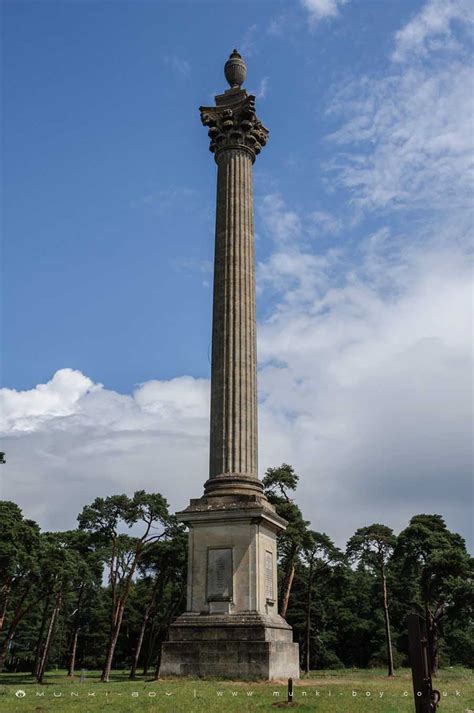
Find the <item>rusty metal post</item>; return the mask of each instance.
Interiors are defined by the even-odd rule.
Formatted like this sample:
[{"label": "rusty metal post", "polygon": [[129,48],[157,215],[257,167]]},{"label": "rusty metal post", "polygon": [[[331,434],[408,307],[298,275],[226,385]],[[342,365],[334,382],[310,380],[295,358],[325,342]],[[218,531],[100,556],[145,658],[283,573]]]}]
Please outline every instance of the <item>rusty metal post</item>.
[{"label": "rusty metal post", "polygon": [[432,688],[431,670],[431,666],[426,627],[426,621],[416,614],[410,614],[407,618],[410,663],[412,672],[413,687],[416,713],[435,713],[440,699],[440,693]]}]

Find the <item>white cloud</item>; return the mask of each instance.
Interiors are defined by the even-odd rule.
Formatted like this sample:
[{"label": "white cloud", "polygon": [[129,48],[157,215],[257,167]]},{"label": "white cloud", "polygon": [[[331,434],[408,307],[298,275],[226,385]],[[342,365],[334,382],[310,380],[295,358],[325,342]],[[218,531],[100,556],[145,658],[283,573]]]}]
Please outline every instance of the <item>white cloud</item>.
[{"label": "white cloud", "polygon": [[287,23],[287,18],[284,14],[280,14],[280,15],[271,19],[268,26],[267,30],[268,34],[274,36],[279,37],[283,35],[285,30],[285,27]]},{"label": "white cloud", "polygon": [[[462,49],[446,34],[445,49],[436,63],[399,64],[388,76],[368,76],[339,90],[328,112],[343,120],[338,130],[329,137],[336,155],[328,168],[335,184],[346,190],[355,214],[345,227],[347,242],[319,255],[307,238],[310,215],[287,206],[281,196],[270,195],[263,201],[263,225],[275,243],[274,253],[259,267],[260,287],[280,294],[273,311],[259,332],[260,387],[264,400],[260,415],[267,437],[261,436],[261,462],[291,461],[301,475],[300,500],[314,528],[332,533],[339,542],[360,526],[377,519],[399,530],[415,512],[439,512],[446,516],[449,526],[470,538],[472,491],[472,274],[470,256],[472,241],[472,174],[473,158],[471,68]],[[356,237],[364,232],[365,218],[371,219],[364,240]],[[324,225],[320,209],[313,217]],[[356,235],[350,233],[351,223],[357,226]],[[434,49],[426,36],[425,46]]]},{"label": "white cloud", "polygon": [[474,6],[471,0],[430,0],[405,26],[395,34],[395,47],[392,57],[394,61],[401,62],[417,56],[425,57],[431,52],[441,49],[454,49],[458,47],[458,43],[453,36],[452,29],[454,22],[468,23],[472,24],[474,20]]},{"label": "white cloud", "polygon": [[310,26],[314,26],[322,20],[337,17],[339,14],[340,7],[348,2],[348,0],[301,0],[301,5],[308,11],[309,15]]},{"label": "white cloud", "polygon": [[248,57],[252,56],[258,36],[258,24],[253,24],[247,28],[241,41],[237,49],[241,54],[244,59]]},{"label": "white cloud", "polygon": [[300,218],[296,212],[287,210],[280,195],[276,194],[268,194],[263,198],[260,210],[264,225],[271,234],[274,239],[280,244],[284,244],[292,241],[301,235],[301,222]]},{"label": "white cloud", "polygon": [[120,394],[93,382],[78,371],[60,369],[49,382],[20,393],[10,389],[0,389],[0,410],[3,415],[3,448],[7,454],[1,498],[17,501],[27,514],[48,528],[73,527],[75,517],[85,504],[97,496],[144,488],[151,492],[161,492],[177,508],[186,506],[188,498],[194,494],[199,495],[207,475],[208,440],[209,385],[207,380],[185,376],[166,381],[151,381],[139,386],[132,395]]},{"label": "white cloud", "polygon": [[264,99],[267,96],[269,84],[269,80],[268,77],[263,77],[260,82],[257,89],[255,91],[255,96],[260,99]]},{"label": "white cloud", "polygon": [[[300,308],[305,304],[305,308],[317,296],[322,296],[331,284],[332,271],[338,260],[338,250],[331,250],[321,255],[307,252],[302,252],[301,247],[304,243],[302,234],[299,243],[295,234],[293,242],[280,242],[279,237],[281,226],[276,225],[276,249],[266,261],[257,265],[258,285],[259,290],[269,288],[283,295],[285,303],[299,304]],[[281,314],[282,304],[275,303],[273,307],[273,320]]]},{"label": "white cloud", "polygon": [[313,222],[314,226],[323,234],[328,234],[335,235],[339,233],[342,228],[342,220],[326,211],[317,210],[311,213],[310,218]]},{"label": "white cloud", "polygon": [[308,245],[322,236],[336,235],[342,230],[343,220],[327,211],[319,210],[310,211],[306,216],[288,208],[280,193],[268,193],[261,200],[258,206],[258,211],[264,227],[275,243],[279,252],[282,247],[289,247],[297,243],[300,248],[303,242]]},{"label": "white cloud", "polygon": [[[357,235],[366,234],[358,243],[345,221],[346,242],[320,253],[316,237],[342,232],[342,220],[319,205],[305,213],[288,205],[280,194],[270,193],[261,201],[262,228],[273,241],[273,253],[258,267],[259,289],[271,291],[274,298],[269,316],[259,327],[260,469],[290,461],[301,476],[298,499],[315,529],[328,531],[341,544],[358,527],[379,520],[399,530],[415,512],[439,512],[447,517],[448,526],[468,536],[470,528],[472,453],[470,428],[472,421],[471,271],[468,257],[472,222],[470,207],[472,150],[469,65],[459,50],[435,63],[400,64],[386,76],[368,77],[341,90],[330,107],[342,124],[330,139],[337,155],[331,166],[335,184],[346,190],[358,216]],[[59,371],[49,383],[25,392],[1,391],[7,461],[2,496],[16,501],[45,527],[72,527],[72,518],[92,497],[141,488],[162,492],[176,509],[200,494],[208,472],[209,382],[189,377],[143,383],[132,395],[118,394],[69,369]],[[426,30],[423,42],[410,45],[434,51]],[[454,37],[429,30],[432,36],[444,37],[450,52]],[[370,216],[370,227],[364,228],[364,217]]]},{"label": "white cloud", "polygon": [[[400,529],[415,511],[442,512],[451,527],[468,533],[470,477],[470,272],[460,247],[428,245],[395,253],[385,248],[395,237],[386,230],[369,237],[361,247],[362,259],[356,264],[341,252],[322,256],[301,252],[296,245],[276,253],[261,268],[260,285],[272,285],[280,295],[270,318],[259,327],[260,469],[285,461],[293,463],[301,477],[298,499],[314,528],[330,532],[340,544],[357,528],[375,519]],[[164,493],[175,509],[185,507],[189,497],[199,496],[208,474],[209,382],[189,377],[142,383],[131,396],[120,394],[96,384],[76,370],[59,370],[50,382],[27,392],[0,391],[0,406],[5,418],[7,462],[2,497],[16,501],[45,527],[71,527],[78,511],[94,496],[143,488]]]},{"label": "white cloud", "polygon": [[39,384],[33,389],[21,392],[11,389],[0,389],[0,430],[6,433],[18,431],[35,431],[44,426],[46,422],[52,419],[66,417],[72,414],[78,401],[84,396],[101,388],[100,384],[95,384],[80,372],[66,368],[57,372],[48,384]]},{"label": "white cloud", "polygon": [[160,214],[172,211],[172,210],[181,209],[183,203],[191,200],[197,196],[196,190],[185,186],[174,186],[156,190],[131,201],[130,208],[140,208],[149,207]]},{"label": "white cloud", "polygon": [[[339,92],[328,111],[346,120],[329,138],[339,150],[331,164],[336,181],[350,190],[352,201],[365,210],[430,207],[434,210],[464,209],[471,204],[473,173],[472,114],[473,109],[472,84],[472,71],[469,63],[455,59],[436,68],[403,66],[402,71],[383,78],[366,77],[349,85]],[[339,147],[348,147],[343,152]]]},{"label": "white cloud", "polygon": [[[391,249],[380,247],[381,236],[367,240],[361,248],[359,261],[351,261],[348,255],[333,253],[331,259],[295,250],[275,254],[261,269],[265,280],[282,293],[278,305],[259,332],[260,388],[264,401],[262,407],[261,464],[291,461],[301,476],[299,500],[315,528],[331,532],[340,542],[370,520],[382,521],[399,530],[415,512],[442,512],[450,526],[468,535],[472,462],[470,427],[472,422],[471,387],[471,271],[461,246],[425,244],[424,248],[404,249],[394,257]],[[397,239],[388,233],[387,242]]]},{"label": "white cloud", "polygon": [[[474,102],[472,87],[472,68],[467,43],[463,43],[465,30],[470,29],[474,20],[474,4],[461,0],[429,0],[415,17],[395,35],[396,50],[393,57],[397,62],[384,77],[374,74],[351,82],[336,93],[326,113],[342,120],[342,125],[327,138],[338,151],[330,165],[337,183],[349,189],[352,203],[364,211],[395,209],[426,210],[465,214],[471,207],[474,164],[472,121]],[[452,30],[456,19],[458,31],[455,36]],[[422,54],[426,61],[417,61]]]},{"label": "white cloud", "polygon": [[189,77],[191,72],[191,67],[189,62],[185,59],[176,55],[166,55],[163,59],[164,62],[174,73],[176,75],[182,79],[185,79]]}]

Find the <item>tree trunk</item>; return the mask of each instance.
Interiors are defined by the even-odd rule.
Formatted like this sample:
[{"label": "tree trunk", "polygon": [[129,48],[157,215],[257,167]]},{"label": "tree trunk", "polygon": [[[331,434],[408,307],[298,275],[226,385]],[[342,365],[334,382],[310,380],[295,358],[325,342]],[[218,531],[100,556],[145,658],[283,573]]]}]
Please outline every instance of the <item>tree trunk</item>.
[{"label": "tree trunk", "polygon": [[181,593],[179,598],[174,605],[172,603],[169,609],[163,630],[163,635],[159,639],[159,646],[155,671],[155,680],[159,679],[159,672],[161,663],[162,651],[162,643],[168,639],[171,622],[174,619],[176,612],[180,610],[186,595],[186,587],[184,581],[182,583]]},{"label": "tree trunk", "polygon": [[3,669],[5,661],[10,645],[19,623],[23,617],[34,604],[31,604],[23,609],[22,606],[31,588],[27,587],[20,598],[15,611],[0,652],[0,673]]},{"label": "tree trunk", "polygon": [[68,677],[74,677],[77,646],[77,643],[79,631],[79,626],[74,631],[72,640],[71,645],[69,661],[68,670]]},{"label": "tree trunk", "polygon": [[[146,629],[150,616],[151,611],[155,605],[156,601],[162,597],[164,589],[168,579],[168,576],[160,576],[155,584],[152,593],[151,599],[145,611],[143,620],[135,652],[130,674],[130,679],[134,680],[136,676],[136,671]],[[143,675],[147,675],[149,662],[149,656],[148,654],[146,666],[145,664]]]},{"label": "tree trunk", "polygon": [[138,544],[132,564],[125,580],[125,586],[123,590],[123,595],[119,596],[115,608],[115,612],[112,612],[112,620],[113,624],[110,633],[109,645],[107,651],[104,667],[100,679],[102,683],[108,683],[110,677],[110,673],[112,669],[112,662],[114,657],[115,649],[122,624],[123,614],[130,590],[130,586],[132,582],[143,547],[143,543],[145,542],[151,527],[151,523],[149,523],[147,531]]},{"label": "tree trunk", "polygon": [[388,665],[388,676],[394,676],[394,671],[393,654],[391,640],[390,622],[389,618],[388,597],[387,591],[386,576],[383,565],[381,570],[383,589],[383,604],[385,627],[387,649]]},{"label": "tree trunk", "polygon": [[44,633],[46,626],[47,618],[51,595],[49,593],[44,604],[43,611],[40,628],[37,640],[34,663],[32,669],[32,675],[36,677],[38,676],[40,657]]},{"label": "tree trunk", "polygon": [[428,641],[431,669],[431,675],[436,677],[438,672],[439,664],[439,622],[443,614],[444,608],[443,604],[440,604],[433,615],[430,610],[427,604],[425,607]]},{"label": "tree trunk", "polygon": [[156,662],[155,667],[155,677],[154,675],[155,680],[159,680],[159,672],[161,664],[162,652],[162,644],[167,640],[168,630],[165,628],[159,630],[158,643],[158,650]]},{"label": "tree trunk", "polygon": [[0,588],[0,632],[2,631],[5,619],[11,588],[12,579],[11,578]]},{"label": "tree trunk", "polygon": [[112,548],[110,568],[110,575],[109,580],[110,580],[112,600],[111,619],[111,632],[115,624],[116,619],[117,601],[117,574],[116,551],[116,536],[114,536],[112,540]]},{"label": "tree trunk", "polygon": [[433,649],[431,663],[431,673],[433,677],[437,677],[438,670],[439,666],[439,648],[438,639],[435,635],[433,642]]},{"label": "tree trunk", "polygon": [[313,561],[311,558],[310,563],[308,578],[307,600],[306,607],[306,621],[305,640],[306,644],[305,655],[305,673],[308,674],[310,670],[310,652],[311,630],[311,610],[312,596],[311,598],[312,591],[313,569]]},{"label": "tree trunk", "polygon": [[75,664],[77,647],[77,643],[79,631],[79,624],[81,609],[85,589],[85,585],[82,581],[80,588],[76,608],[76,612],[70,640],[71,644],[70,647],[68,669],[68,677],[73,677],[75,670]]},{"label": "tree trunk", "polygon": [[[151,520],[144,535],[138,543],[135,552],[133,561],[129,571],[125,579],[125,585],[123,589],[123,593],[118,596],[116,607],[113,606],[112,618],[113,624],[110,635],[106,658],[101,677],[101,682],[108,682],[110,677],[114,653],[121,627],[125,606],[129,596],[130,588],[136,568],[140,558],[144,544],[151,528]],[[113,587],[113,596],[115,597],[117,581],[115,571]]]},{"label": "tree trunk", "polygon": [[5,664],[5,660],[9,650],[10,644],[13,638],[14,631],[9,630],[9,631],[3,644],[0,653],[0,673],[3,669]]},{"label": "tree trunk", "polygon": [[134,681],[136,677],[136,672],[143,642],[144,636],[150,613],[152,606],[151,602],[147,607],[145,611],[135,651],[129,678]]},{"label": "tree trunk", "polygon": [[156,622],[157,621],[153,620],[149,635],[148,646],[143,669],[142,676],[147,676],[150,666],[154,649],[155,649],[156,641],[160,631],[160,627],[156,628]]},{"label": "tree trunk", "polygon": [[114,653],[121,627],[125,606],[128,599],[131,584],[136,567],[140,557],[143,544],[151,526],[149,526],[145,535],[137,546],[134,559],[125,581],[125,586],[123,591],[123,595],[120,595],[117,601],[113,627],[112,628],[105,662],[101,677],[101,682],[108,682],[110,677]]},{"label": "tree trunk", "polygon": [[294,556],[293,556],[286,575],[284,581],[283,586],[282,599],[280,607],[280,615],[285,618],[287,612],[291,590],[295,573],[295,565],[296,551]]},{"label": "tree trunk", "polygon": [[57,595],[55,606],[52,613],[49,625],[45,644],[38,672],[37,679],[38,683],[42,684],[47,664],[54,631],[56,622],[58,617],[62,602],[62,590],[60,590]]},{"label": "tree trunk", "polygon": [[113,658],[121,626],[125,606],[125,602],[119,600],[117,607],[117,612],[116,621],[110,637],[106,658],[101,677],[101,682],[108,682],[109,680],[112,667]]}]

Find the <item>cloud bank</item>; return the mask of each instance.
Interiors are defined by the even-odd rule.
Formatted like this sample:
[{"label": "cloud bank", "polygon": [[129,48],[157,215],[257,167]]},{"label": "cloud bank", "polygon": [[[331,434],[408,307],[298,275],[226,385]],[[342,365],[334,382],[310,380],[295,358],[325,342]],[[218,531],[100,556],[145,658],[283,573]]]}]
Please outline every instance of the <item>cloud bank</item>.
[{"label": "cloud bank", "polygon": [[[471,301],[472,169],[473,165],[471,67],[462,40],[472,21],[467,3],[430,1],[395,35],[393,60],[384,74],[362,77],[335,91],[327,112],[339,125],[325,140],[334,154],[326,169],[328,182],[348,199],[350,217],[336,216],[318,206],[303,214],[277,193],[265,195],[257,206],[263,230],[273,247],[269,258],[258,266],[258,288],[271,307],[259,326],[260,472],[283,461],[292,463],[301,477],[299,500],[314,529],[328,532],[341,546],[357,527],[379,520],[398,530],[418,511],[444,514],[449,526],[469,538],[472,497],[472,312]],[[24,392],[2,389],[0,399],[7,465],[2,467],[2,497],[15,500],[46,528],[72,527],[76,513],[94,497],[140,488],[162,492],[176,510],[201,493],[207,475],[209,382],[189,376],[140,384],[131,395],[118,394],[77,371],[61,368],[48,383]],[[308,0],[305,4],[315,20],[336,15],[337,2]],[[334,240],[326,249],[317,251],[318,235]]]},{"label": "cloud bank", "polygon": [[[351,81],[335,92],[326,114],[340,124],[326,139],[334,157],[326,167],[329,184],[346,196],[352,211],[346,221],[321,211],[304,214],[286,205],[282,195],[266,195],[261,202],[262,223],[273,240],[274,252],[259,268],[259,289],[272,295],[273,308],[259,332],[260,384],[265,399],[262,411],[263,431],[270,434],[262,448],[266,463],[289,458],[302,476],[300,498],[315,528],[333,533],[340,542],[358,527],[375,520],[385,522],[398,531],[416,511],[444,513],[449,524],[472,542],[471,511],[473,499],[472,471],[472,176],[473,166],[471,66],[462,41],[473,20],[467,3],[431,1],[394,36],[395,52],[387,71]],[[325,233],[347,238],[318,253],[313,240]]]},{"label": "cloud bank", "polygon": [[453,28],[456,24],[464,29],[474,23],[474,7],[470,0],[429,0],[421,11],[417,14],[402,28],[395,34],[395,47],[392,57],[394,61],[400,62],[413,59],[413,57],[426,57],[431,53],[439,50],[446,51],[460,48],[460,44],[454,37]]},{"label": "cloud bank", "polygon": [[349,0],[301,0],[303,7],[308,11],[310,26],[313,27],[322,20],[335,18],[339,15],[340,7],[347,3]]},{"label": "cloud bank", "polygon": [[76,514],[94,497],[143,488],[152,492],[160,492],[177,507],[187,505],[186,500],[204,480],[207,462],[209,383],[205,380],[185,376],[166,381],[150,381],[141,385],[130,395],[120,394],[93,382],[77,370],[60,369],[48,383],[22,393],[8,388],[0,390],[0,411],[2,415],[3,447],[7,454],[1,497],[18,501],[29,515],[48,528],[68,528],[73,526]]}]

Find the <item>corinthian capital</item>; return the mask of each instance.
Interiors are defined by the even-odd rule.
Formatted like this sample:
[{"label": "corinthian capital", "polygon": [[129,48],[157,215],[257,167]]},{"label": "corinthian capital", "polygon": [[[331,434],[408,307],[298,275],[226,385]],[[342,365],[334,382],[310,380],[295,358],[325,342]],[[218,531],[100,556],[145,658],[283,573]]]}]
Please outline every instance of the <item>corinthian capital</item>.
[{"label": "corinthian capital", "polygon": [[209,127],[210,151],[214,153],[217,159],[221,152],[230,149],[243,149],[248,151],[253,161],[262,148],[266,144],[269,132],[257,117],[255,111],[255,96],[249,94],[241,87],[246,75],[246,66],[239,54],[234,50],[225,66],[225,75],[231,87],[222,94],[215,97],[216,105],[209,107],[200,107],[202,125]]}]

